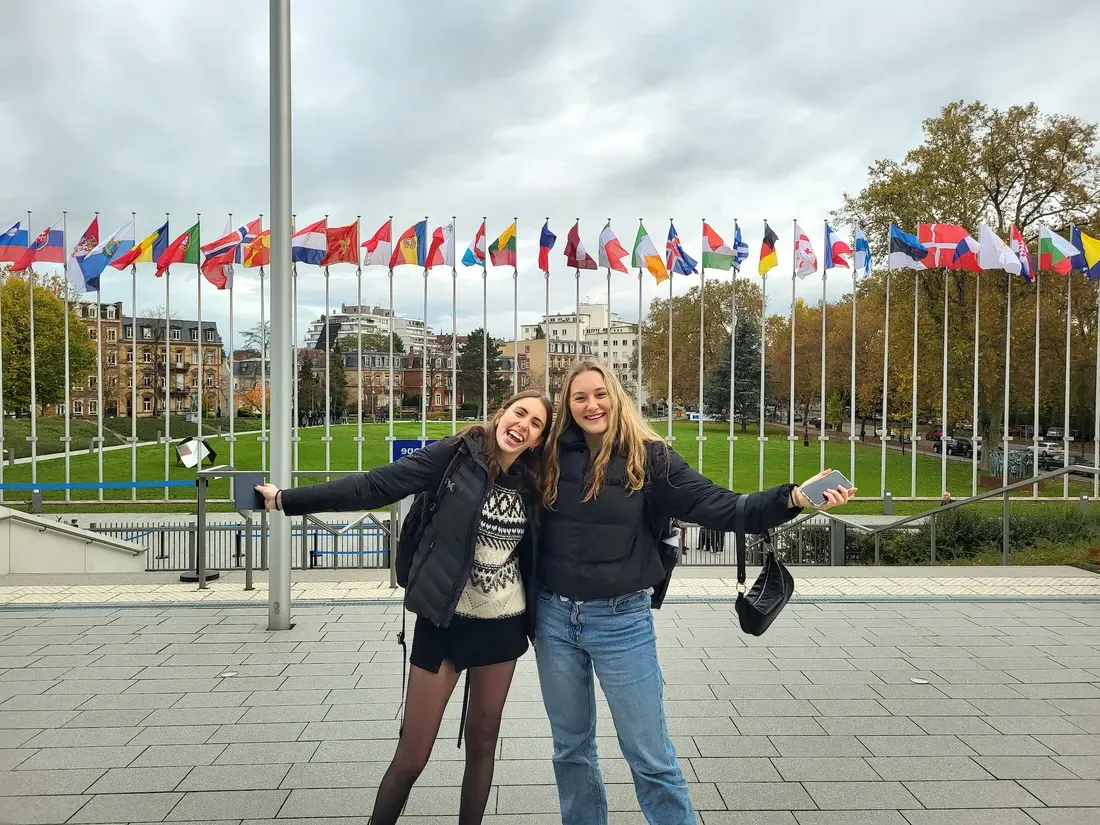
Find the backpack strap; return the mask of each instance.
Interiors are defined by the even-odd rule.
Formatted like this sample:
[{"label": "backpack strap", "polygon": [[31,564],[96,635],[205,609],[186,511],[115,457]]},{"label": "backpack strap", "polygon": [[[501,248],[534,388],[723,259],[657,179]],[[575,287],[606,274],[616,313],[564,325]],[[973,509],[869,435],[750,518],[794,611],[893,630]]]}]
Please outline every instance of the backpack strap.
[{"label": "backpack strap", "polygon": [[747,550],[747,544],[745,526],[746,518],[745,514],[748,496],[743,494],[736,499],[733,526],[735,532],[738,592],[744,592],[746,580]]},{"label": "backpack strap", "polygon": [[406,683],[407,679],[408,655],[406,640],[406,633],[407,611],[402,600],[401,606],[402,618],[402,627],[397,636],[397,641],[402,650],[402,679],[401,696],[399,710],[401,721],[399,729],[399,736],[403,734],[405,718]]},{"label": "backpack strap", "polygon": [[459,733],[456,747],[461,748],[465,724],[467,716],[470,691],[470,687],[469,668],[465,673],[465,680],[462,705],[460,718]]}]

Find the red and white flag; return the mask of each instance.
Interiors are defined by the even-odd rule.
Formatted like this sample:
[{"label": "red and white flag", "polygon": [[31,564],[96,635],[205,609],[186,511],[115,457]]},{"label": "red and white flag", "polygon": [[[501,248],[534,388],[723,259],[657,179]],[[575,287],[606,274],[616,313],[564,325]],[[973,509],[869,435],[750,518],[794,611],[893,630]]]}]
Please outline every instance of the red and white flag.
[{"label": "red and white flag", "polygon": [[363,266],[377,265],[388,266],[392,253],[392,220],[387,220],[374,234],[373,236],[362,243],[362,247],[366,250],[363,260]]},{"label": "red and white flag", "polygon": [[796,242],[795,247],[795,257],[796,275],[800,278],[816,273],[818,262],[808,235],[795,223]]}]

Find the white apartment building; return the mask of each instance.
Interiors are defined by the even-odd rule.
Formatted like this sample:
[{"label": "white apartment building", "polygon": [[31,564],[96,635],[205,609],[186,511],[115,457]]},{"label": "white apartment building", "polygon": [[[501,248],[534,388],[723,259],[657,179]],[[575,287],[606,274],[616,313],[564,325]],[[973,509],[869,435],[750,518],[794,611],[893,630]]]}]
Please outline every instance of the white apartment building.
[{"label": "white apartment building", "polygon": [[[339,310],[331,313],[329,321],[331,338],[335,340],[347,336],[358,336],[360,327],[359,322],[361,317],[363,334],[376,333],[384,335],[389,332],[390,312],[388,308],[373,306],[363,306],[342,304]],[[426,341],[430,347],[434,343],[435,331],[422,320],[403,317],[395,315],[393,319],[394,331],[404,344],[406,351],[424,348]],[[308,325],[305,335],[305,347],[310,348],[323,348],[323,338],[325,334],[325,320],[322,315]]]}]

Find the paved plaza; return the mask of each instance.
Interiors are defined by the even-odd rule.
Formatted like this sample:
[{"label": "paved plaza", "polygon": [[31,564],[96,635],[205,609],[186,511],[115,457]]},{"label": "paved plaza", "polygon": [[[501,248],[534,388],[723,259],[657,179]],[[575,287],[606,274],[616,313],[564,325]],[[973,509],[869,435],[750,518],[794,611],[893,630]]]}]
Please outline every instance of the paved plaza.
[{"label": "paved plaza", "polygon": [[[888,593],[883,585],[863,601],[801,595],[762,639],[741,634],[727,599],[684,592],[657,614],[670,727],[703,825],[937,825],[949,823],[1069,825],[1100,822],[1100,598],[1046,592],[1065,579],[1095,585],[1100,577],[1059,568],[1040,576],[1002,575],[1032,584],[1031,595],[981,595],[982,578],[925,571],[926,600]],[[170,604],[76,606],[115,584],[91,582],[83,593],[0,579],[8,603],[0,607],[0,823],[284,822],[367,823],[374,792],[395,746],[401,677],[399,604],[332,601],[332,596],[296,605],[292,631],[268,633],[264,605]],[[532,654],[521,661],[506,711],[487,824],[534,825],[558,822],[548,723],[542,708]],[[462,768],[456,696],[448,712],[433,758],[410,799],[404,823],[455,822]],[[613,823],[642,823],[605,703],[600,702],[600,743]],[[219,599],[243,597],[239,579],[230,579]],[[163,581],[178,601],[195,588]],[[852,587],[885,580],[851,573]]]}]

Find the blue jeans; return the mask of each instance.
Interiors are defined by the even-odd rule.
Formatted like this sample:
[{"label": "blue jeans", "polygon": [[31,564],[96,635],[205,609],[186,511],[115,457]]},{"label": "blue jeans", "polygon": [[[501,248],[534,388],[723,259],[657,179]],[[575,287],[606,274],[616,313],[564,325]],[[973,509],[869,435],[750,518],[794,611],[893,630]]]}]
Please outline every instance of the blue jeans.
[{"label": "blue jeans", "polygon": [[663,708],[663,680],[659,666],[649,593],[640,592],[610,600],[569,602],[539,586],[535,646],[541,690],[553,733],[553,760],[563,825],[607,825],[608,805],[602,775],[599,768],[596,741],[595,674],[608,701],[620,747],[630,767],[640,807],[650,825],[693,825],[697,822],[686,784],[669,735]]}]

